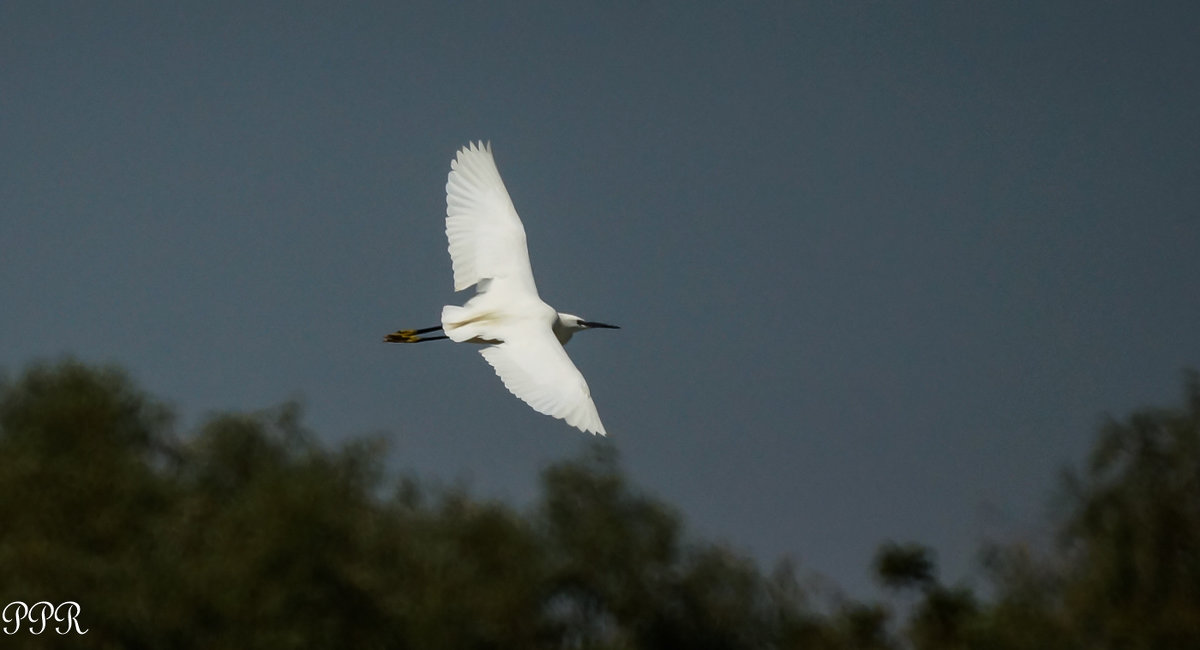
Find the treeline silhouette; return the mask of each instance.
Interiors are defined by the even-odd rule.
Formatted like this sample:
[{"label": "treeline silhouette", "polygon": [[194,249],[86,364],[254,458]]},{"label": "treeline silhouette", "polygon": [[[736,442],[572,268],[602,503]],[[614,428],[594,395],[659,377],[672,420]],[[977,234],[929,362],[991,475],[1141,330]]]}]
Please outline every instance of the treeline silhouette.
[{"label": "treeline silhouette", "polygon": [[297,406],[215,416],[185,435],[176,435],[170,410],[135,385],[121,369],[66,361],[32,365],[0,385],[0,605],[77,602],[79,630],[58,634],[54,620],[36,635],[34,621],[7,607],[0,646],[120,648],[763,648],[862,649],[1200,649],[1200,380],[1188,372],[1182,407],[1145,409],[1103,425],[1087,464],[1063,478],[1057,544],[998,543],[981,550],[987,593],[938,581],[933,551],[919,544],[884,542],[873,560],[875,575],[895,596],[895,602],[858,602],[812,586],[785,561],[766,574],[751,559],[726,545],[690,537],[675,509],[628,484],[612,446],[604,443],[544,470],[538,503],[525,510],[454,489],[433,489],[385,471],[381,439],[362,439],[329,450],[304,428]]}]

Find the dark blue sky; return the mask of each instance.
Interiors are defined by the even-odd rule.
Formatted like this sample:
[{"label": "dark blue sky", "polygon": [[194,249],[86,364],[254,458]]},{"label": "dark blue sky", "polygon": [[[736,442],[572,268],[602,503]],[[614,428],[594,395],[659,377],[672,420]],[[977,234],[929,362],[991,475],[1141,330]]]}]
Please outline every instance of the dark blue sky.
[{"label": "dark blue sky", "polygon": [[11,374],[30,361],[67,355],[125,365],[145,388],[175,404],[185,430],[213,410],[263,408],[297,396],[306,404],[309,424],[329,442],[383,430],[394,443],[394,466],[524,505],[536,493],[538,468],[579,452],[590,438],[512,399],[474,349],[452,345],[387,346],[379,339],[394,328],[432,324],[454,295],[443,230],[445,177],[454,151],[469,140],[491,139],[500,169],[525,224],[541,296],[559,309],[624,327],[577,337],[570,350],[634,481],[679,507],[697,533],[727,541],[769,563],[785,554],[858,594],[867,589],[869,559],[881,540],[914,538],[937,548],[948,579],[968,578],[981,540],[1042,537],[1058,468],[1081,461],[1102,414],[1177,399],[1181,369],[1200,362],[1200,11],[1194,3],[521,3],[92,3],[0,4],[0,364]]}]

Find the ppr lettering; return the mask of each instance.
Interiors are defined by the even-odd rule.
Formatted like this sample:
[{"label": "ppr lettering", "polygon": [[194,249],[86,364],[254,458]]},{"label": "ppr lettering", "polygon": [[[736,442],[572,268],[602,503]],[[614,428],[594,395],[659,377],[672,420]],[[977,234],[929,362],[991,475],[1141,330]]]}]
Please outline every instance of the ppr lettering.
[{"label": "ppr lettering", "polygon": [[2,631],[8,635],[14,635],[21,631],[24,623],[25,632],[40,636],[51,624],[58,634],[65,635],[75,631],[78,635],[86,634],[88,630],[82,628],[78,619],[81,609],[80,605],[73,601],[66,601],[56,605],[47,601],[40,601],[30,605],[22,601],[14,601],[7,604],[0,613],[0,619],[3,623]]}]

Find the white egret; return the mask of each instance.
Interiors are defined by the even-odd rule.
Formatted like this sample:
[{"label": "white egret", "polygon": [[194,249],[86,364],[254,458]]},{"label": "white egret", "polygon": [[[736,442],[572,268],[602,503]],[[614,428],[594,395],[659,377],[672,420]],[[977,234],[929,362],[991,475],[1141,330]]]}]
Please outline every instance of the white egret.
[{"label": "white egret", "polygon": [[[585,380],[563,348],[575,332],[591,328],[619,328],[557,311],[539,299],[531,268],[524,229],[496,166],[490,145],[479,142],[461,148],[452,162],[446,186],[447,204],[446,229],[456,292],[475,286],[477,292],[462,306],[444,305],[439,327],[400,330],[385,337],[386,342],[413,343],[443,339],[488,345],[479,352],[491,364],[507,389],[538,412],[562,419],[581,430],[602,435],[606,433]],[[441,330],[445,335],[421,336]]]}]

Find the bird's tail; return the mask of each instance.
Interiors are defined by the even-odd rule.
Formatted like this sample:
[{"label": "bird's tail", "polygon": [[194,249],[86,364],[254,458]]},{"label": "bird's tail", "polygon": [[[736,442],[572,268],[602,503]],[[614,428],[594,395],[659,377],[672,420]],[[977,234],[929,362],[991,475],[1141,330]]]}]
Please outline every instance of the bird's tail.
[{"label": "bird's tail", "polygon": [[456,342],[467,342],[479,344],[497,344],[502,342],[487,335],[497,316],[496,312],[478,303],[480,296],[476,295],[464,306],[447,305],[443,307],[442,316],[443,329],[450,339]]}]

